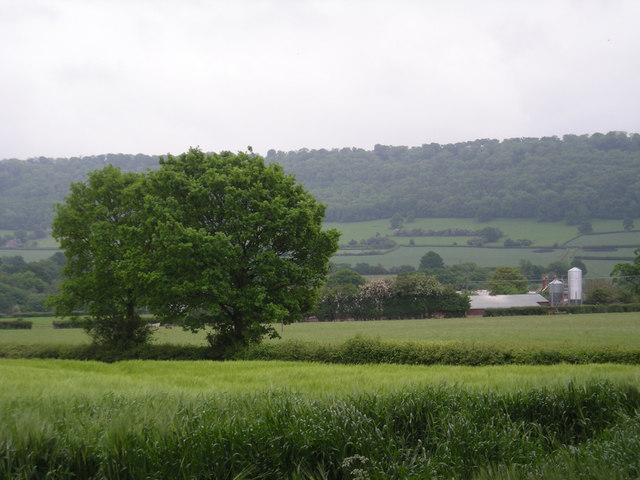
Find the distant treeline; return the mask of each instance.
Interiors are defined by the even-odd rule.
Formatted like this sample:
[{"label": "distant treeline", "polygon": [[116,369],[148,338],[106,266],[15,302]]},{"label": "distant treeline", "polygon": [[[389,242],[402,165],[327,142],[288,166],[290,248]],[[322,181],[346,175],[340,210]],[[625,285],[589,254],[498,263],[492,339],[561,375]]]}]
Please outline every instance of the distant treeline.
[{"label": "distant treeline", "polygon": [[[330,221],[357,221],[387,218],[399,215],[409,219],[415,217],[448,217],[490,219],[495,217],[534,218],[546,221],[564,220],[577,224],[589,218],[636,218],[640,206],[640,134],[611,132],[591,135],[498,140],[486,139],[443,145],[433,143],[415,147],[376,145],[372,151],[355,148],[286,151],[269,150],[266,161],[279,163],[321,201],[328,206],[326,219]],[[52,204],[63,200],[71,182],[83,180],[88,172],[110,163],[127,171],[140,171],[157,166],[157,156],[109,154],[89,157],[65,159],[36,158],[25,161],[11,159],[0,161],[0,229],[19,229],[32,230],[48,228],[53,216]]]}]

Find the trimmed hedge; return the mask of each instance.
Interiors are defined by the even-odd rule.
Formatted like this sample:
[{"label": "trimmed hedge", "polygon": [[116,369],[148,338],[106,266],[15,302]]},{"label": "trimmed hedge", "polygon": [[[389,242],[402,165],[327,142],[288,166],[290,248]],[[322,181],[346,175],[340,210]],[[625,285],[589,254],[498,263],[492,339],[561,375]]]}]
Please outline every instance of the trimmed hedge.
[{"label": "trimmed hedge", "polygon": [[29,321],[25,321],[23,318],[17,318],[19,319],[4,320],[0,320],[0,329],[6,329],[4,330],[13,329],[32,329],[33,322]]},{"label": "trimmed hedge", "polygon": [[[507,346],[494,344],[454,343],[429,343],[390,341],[358,336],[339,344],[322,344],[313,342],[289,341],[267,342],[249,347],[235,354],[234,360],[269,360],[300,361],[345,364],[375,364],[379,363],[421,365],[464,365],[469,366],[518,364],[523,365],[548,365],[562,363],[576,364],[603,363],[640,364],[640,348],[606,347],[556,347],[534,346]],[[129,351],[116,351],[93,345],[75,346],[42,344],[38,345],[0,345],[0,357],[11,358],[46,358],[88,360],[111,362],[134,359],[157,360],[220,360],[219,355],[207,346],[169,345],[145,345]]]},{"label": "trimmed hedge", "polygon": [[640,304],[635,303],[633,304],[610,304],[590,305],[586,304],[580,305],[545,306],[512,307],[508,308],[488,308],[484,310],[483,317],[512,316],[543,315],[559,312],[561,313],[574,314],[599,313],[640,312]]},{"label": "trimmed hedge", "polygon": [[53,320],[52,325],[54,329],[63,329],[78,328],[82,328],[85,324],[86,320],[81,318],[71,318],[73,319]]}]

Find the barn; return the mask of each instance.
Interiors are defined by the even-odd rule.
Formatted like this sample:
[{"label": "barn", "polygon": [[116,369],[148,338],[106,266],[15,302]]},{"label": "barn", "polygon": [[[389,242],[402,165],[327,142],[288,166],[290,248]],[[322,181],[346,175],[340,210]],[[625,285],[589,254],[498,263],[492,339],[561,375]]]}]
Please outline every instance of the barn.
[{"label": "barn", "polygon": [[506,295],[470,295],[470,302],[471,306],[466,316],[482,316],[486,308],[505,308],[518,307],[545,306],[549,306],[549,300],[543,296],[537,293],[530,293],[526,294]]}]

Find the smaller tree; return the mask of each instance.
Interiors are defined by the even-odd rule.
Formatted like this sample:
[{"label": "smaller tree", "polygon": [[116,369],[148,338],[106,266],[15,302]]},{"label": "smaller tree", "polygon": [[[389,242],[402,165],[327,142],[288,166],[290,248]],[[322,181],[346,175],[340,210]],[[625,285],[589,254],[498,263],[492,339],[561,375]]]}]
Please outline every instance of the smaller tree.
[{"label": "smaller tree", "polygon": [[515,267],[501,266],[495,270],[492,276],[488,279],[487,284],[491,295],[503,294],[520,294],[528,292],[528,285],[527,280]]},{"label": "smaller tree", "polygon": [[582,270],[582,274],[585,275],[587,274],[587,268],[585,264],[579,259],[573,259],[570,264],[570,268],[572,268],[576,267]]},{"label": "smaller tree", "polygon": [[623,227],[625,231],[629,231],[633,230],[634,226],[634,222],[632,218],[628,218],[628,217],[623,219]]},{"label": "smaller tree", "polygon": [[363,276],[356,272],[352,270],[348,269],[342,269],[330,275],[324,287],[332,287],[348,285],[352,285],[358,287],[365,284],[366,280]]},{"label": "smaller tree", "polygon": [[429,251],[422,256],[419,267],[420,270],[424,270],[434,268],[444,268],[444,261],[440,255],[433,251]]},{"label": "smaller tree", "polygon": [[403,222],[403,216],[398,212],[397,212],[391,217],[390,221],[390,225],[392,229],[396,229],[401,227]]},{"label": "smaller tree", "polygon": [[592,224],[588,222],[583,222],[579,225],[578,229],[579,233],[585,235],[583,234],[587,234],[592,233],[593,229]]},{"label": "smaller tree", "polygon": [[110,165],[102,169],[90,173],[86,182],[71,184],[71,193],[63,204],[57,205],[52,234],[60,243],[66,257],[66,264],[62,270],[64,277],[58,294],[50,298],[49,303],[54,306],[56,315],[67,316],[77,309],[86,309],[91,317],[86,327],[96,343],[118,348],[125,348],[144,343],[151,333],[137,312],[137,308],[145,306],[144,295],[145,290],[140,279],[140,257],[146,249],[139,229],[142,222],[140,200],[143,196],[140,189],[144,176],[132,173],[121,173],[119,169]]},{"label": "smaller tree", "polygon": [[619,263],[615,265],[610,275],[613,277],[613,282],[629,290],[635,294],[640,294],[640,248],[634,251],[635,257],[632,263]]}]

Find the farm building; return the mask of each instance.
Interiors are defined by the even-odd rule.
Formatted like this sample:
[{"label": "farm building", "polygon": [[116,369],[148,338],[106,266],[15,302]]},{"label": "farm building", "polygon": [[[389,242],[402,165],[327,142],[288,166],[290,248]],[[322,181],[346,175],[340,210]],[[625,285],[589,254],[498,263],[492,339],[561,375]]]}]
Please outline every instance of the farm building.
[{"label": "farm building", "polygon": [[467,314],[469,316],[482,316],[486,308],[505,308],[518,307],[541,306],[549,306],[549,300],[543,296],[537,293],[530,293],[528,294],[506,295],[474,295],[470,296],[471,307]]}]

